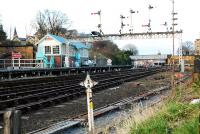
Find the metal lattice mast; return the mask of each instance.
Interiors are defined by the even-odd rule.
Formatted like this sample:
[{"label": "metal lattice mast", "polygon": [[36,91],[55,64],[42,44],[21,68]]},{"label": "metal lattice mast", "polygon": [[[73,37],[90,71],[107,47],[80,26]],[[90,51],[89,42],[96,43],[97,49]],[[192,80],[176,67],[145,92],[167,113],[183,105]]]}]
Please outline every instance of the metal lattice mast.
[{"label": "metal lattice mast", "polygon": [[172,52],[173,50],[172,55],[172,76],[171,83],[171,87],[174,88],[175,84],[175,80],[174,76],[175,70],[175,65],[174,54],[174,50],[175,38],[174,34],[175,28],[174,30],[175,23],[174,25],[175,19],[174,21],[175,16],[174,9],[174,0],[172,0],[172,42],[173,48]]}]

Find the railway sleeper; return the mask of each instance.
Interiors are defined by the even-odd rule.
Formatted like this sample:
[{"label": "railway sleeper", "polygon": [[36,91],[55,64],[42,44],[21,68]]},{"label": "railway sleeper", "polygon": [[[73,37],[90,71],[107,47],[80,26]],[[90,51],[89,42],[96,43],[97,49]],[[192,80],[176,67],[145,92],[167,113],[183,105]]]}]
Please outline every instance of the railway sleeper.
[{"label": "railway sleeper", "polygon": [[[68,95],[69,98],[71,96],[72,97],[72,99],[77,96],[77,94],[82,94],[78,92],[77,93],[74,93],[74,95],[71,94],[71,95]],[[113,86],[114,84],[119,84],[119,81],[118,82],[116,81],[111,83],[109,82],[111,84],[110,86],[112,85]],[[104,85],[104,88],[109,87],[109,85]],[[102,88],[102,86],[99,87],[99,88]],[[82,92],[85,92],[85,91],[82,91]],[[45,100],[46,102],[47,100]],[[33,102],[32,104],[34,104]],[[112,85],[113,84],[113,85]],[[65,94],[66,95],[66,94]],[[76,94],[76,95],[75,95]],[[75,95],[75,96],[74,95]],[[60,97],[60,96],[59,97]],[[48,97],[49,98],[49,97]],[[57,99],[58,99],[58,98]],[[42,102],[41,103],[42,103]]]}]

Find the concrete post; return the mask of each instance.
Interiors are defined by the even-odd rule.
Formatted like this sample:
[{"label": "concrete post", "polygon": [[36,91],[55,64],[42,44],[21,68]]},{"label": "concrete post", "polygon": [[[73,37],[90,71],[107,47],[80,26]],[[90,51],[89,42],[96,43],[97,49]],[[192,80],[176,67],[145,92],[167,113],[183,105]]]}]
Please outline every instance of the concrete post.
[{"label": "concrete post", "polygon": [[4,119],[3,117],[4,121],[4,125],[3,134],[21,134],[21,111],[17,110],[11,110],[13,109],[6,111],[4,114]]},{"label": "concrete post", "polygon": [[6,60],[3,60],[4,64],[4,70],[6,68],[5,61]]},{"label": "concrete post", "polygon": [[18,66],[20,69],[21,64],[20,66],[21,62],[20,64],[20,58],[18,58]]},{"label": "concrete post", "polygon": [[3,128],[3,134],[12,134],[13,133],[12,130],[12,119],[11,121],[12,115],[13,117],[12,111],[8,111],[4,113],[4,118],[3,116],[4,124],[4,128],[3,126],[4,130]]},{"label": "concrete post", "polygon": [[13,126],[13,134],[21,134],[21,111],[19,110],[15,110],[14,112],[14,116],[13,123],[14,121]]},{"label": "concrete post", "polygon": [[183,74],[185,70],[184,67],[184,60],[182,58],[181,63],[181,71]]}]

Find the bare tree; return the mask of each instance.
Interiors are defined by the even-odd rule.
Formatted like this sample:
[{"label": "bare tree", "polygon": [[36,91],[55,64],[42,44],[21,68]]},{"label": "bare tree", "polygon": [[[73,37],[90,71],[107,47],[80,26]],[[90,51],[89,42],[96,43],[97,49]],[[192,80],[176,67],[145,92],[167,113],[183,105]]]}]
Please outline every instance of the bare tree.
[{"label": "bare tree", "polygon": [[[187,42],[183,42],[182,45],[182,54],[183,56],[192,55],[194,54],[194,44],[190,41],[185,41]],[[179,52],[180,48],[178,48],[177,53]]]},{"label": "bare tree", "polygon": [[123,48],[123,50],[129,51],[133,54],[131,55],[137,55],[138,54],[138,50],[136,46],[133,44],[126,44]]},{"label": "bare tree", "polygon": [[63,30],[63,28],[68,29],[70,27],[71,23],[68,18],[66,14],[58,11],[52,10],[52,11],[47,9],[43,11],[39,11],[36,16],[36,21],[34,22],[34,26],[36,29],[37,33],[36,33],[40,38],[47,34],[48,33],[54,34],[57,35],[61,34],[61,33]]}]

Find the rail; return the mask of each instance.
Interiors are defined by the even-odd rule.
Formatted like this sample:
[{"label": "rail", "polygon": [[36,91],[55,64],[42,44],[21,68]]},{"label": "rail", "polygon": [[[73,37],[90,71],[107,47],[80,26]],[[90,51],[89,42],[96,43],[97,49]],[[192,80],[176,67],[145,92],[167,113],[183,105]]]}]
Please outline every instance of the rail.
[{"label": "rail", "polygon": [[[84,88],[79,85],[80,81],[82,81],[84,77],[80,78],[76,77],[75,82],[69,81],[65,84],[59,85],[61,83],[56,83],[52,84],[52,87],[48,87],[49,83],[48,80],[46,84],[39,84],[40,86],[34,88],[34,86],[30,84],[30,86],[25,85],[25,87],[22,86],[17,88],[15,86],[11,87],[5,87],[1,89],[0,88],[1,93],[0,100],[0,109],[2,114],[4,110],[8,108],[14,108],[20,110],[24,112],[28,109],[30,109],[35,110],[39,108],[38,105],[43,105],[44,107],[46,106],[53,105],[52,102],[56,102],[67,101],[78,97],[83,95],[85,92]],[[92,89],[94,90],[92,91],[96,92],[115,86],[122,84],[124,82],[133,80],[141,78],[162,71],[162,69],[158,68],[157,69],[153,68],[155,69],[150,69],[143,72],[134,72],[133,70],[129,70],[118,72],[105,72],[103,76],[99,75],[95,76],[95,74],[91,76],[100,83]],[[53,78],[52,81],[50,82],[53,82]],[[29,89],[30,87],[30,90],[26,90]],[[62,80],[65,81],[65,79]],[[14,82],[13,85],[15,84]]]}]

